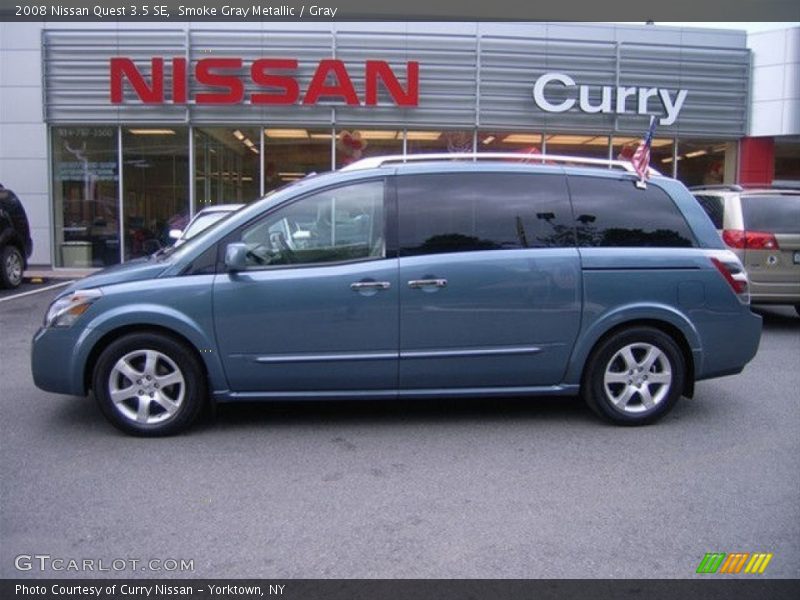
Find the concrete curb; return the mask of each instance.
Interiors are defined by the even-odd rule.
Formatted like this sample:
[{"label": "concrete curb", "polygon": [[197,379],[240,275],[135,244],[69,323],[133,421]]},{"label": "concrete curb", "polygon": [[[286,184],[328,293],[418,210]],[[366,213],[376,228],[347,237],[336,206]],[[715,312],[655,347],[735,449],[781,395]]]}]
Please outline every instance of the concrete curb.
[{"label": "concrete curb", "polygon": [[100,270],[101,269],[59,269],[37,268],[25,270],[24,277],[28,280],[38,279],[49,280],[70,280],[79,279],[87,276]]}]

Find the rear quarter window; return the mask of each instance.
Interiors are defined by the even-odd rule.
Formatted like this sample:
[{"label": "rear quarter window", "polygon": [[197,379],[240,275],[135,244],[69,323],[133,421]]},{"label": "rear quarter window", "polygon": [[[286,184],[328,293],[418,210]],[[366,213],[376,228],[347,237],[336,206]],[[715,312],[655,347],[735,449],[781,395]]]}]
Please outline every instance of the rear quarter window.
[{"label": "rear quarter window", "polygon": [[571,176],[568,181],[575,215],[578,245],[584,247],[690,247],[697,246],[694,237],[682,214],[672,200],[663,190],[652,184],[644,190],[636,188],[634,181],[593,177]]},{"label": "rear quarter window", "polygon": [[745,196],[741,198],[744,225],[747,230],[775,233],[800,233],[800,194],[797,195]]}]

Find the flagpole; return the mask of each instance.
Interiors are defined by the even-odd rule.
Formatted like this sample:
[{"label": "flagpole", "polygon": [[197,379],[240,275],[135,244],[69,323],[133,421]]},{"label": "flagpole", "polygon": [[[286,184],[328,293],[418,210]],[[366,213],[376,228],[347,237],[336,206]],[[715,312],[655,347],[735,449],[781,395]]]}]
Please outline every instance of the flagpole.
[{"label": "flagpole", "polygon": [[655,130],[655,115],[650,115],[649,125],[645,136],[636,151],[631,161],[639,176],[638,180],[635,184],[638,189],[646,189],[646,180],[649,167],[650,151]]}]

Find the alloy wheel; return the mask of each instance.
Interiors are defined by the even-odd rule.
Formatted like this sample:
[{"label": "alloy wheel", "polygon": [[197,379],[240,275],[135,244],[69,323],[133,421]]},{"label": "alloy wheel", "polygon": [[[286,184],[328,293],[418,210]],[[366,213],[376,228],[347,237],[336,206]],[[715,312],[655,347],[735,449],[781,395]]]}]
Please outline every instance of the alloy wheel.
[{"label": "alloy wheel", "polygon": [[186,382],[183,374],[175,362],[164,353],[151,349],[143,349],[127,353],[118,359],[111,370],[108,380],[108,394],[118,412],[127,419],[142,424],[152,424],[161,423],[173,417],[180,410],[186,391]]},{"label": "alloy wheel", "polygon": [[630,414],[638,414],[650,411],[660,404],[669,393],[673,378],[669,359],[661,349],[650,343],[641,342],[626,345],[615,353],[607,364],[603,379],[604,390],[610,402],[620,411]]}]

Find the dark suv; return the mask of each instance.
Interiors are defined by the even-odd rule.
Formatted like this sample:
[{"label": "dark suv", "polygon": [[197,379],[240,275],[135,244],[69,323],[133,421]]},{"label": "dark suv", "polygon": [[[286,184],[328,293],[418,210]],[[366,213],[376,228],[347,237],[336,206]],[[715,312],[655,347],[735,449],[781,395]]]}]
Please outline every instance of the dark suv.
[{"label": "dark suv", "polygon": [[28,220],[22,204],[18,198],[12,191],[7,189],[0,182],[0,287],[7,288],[16,288],[21,284],[24,270],[27,266],[27,260],[32,252],[32,242]]}]

